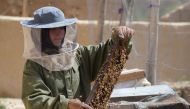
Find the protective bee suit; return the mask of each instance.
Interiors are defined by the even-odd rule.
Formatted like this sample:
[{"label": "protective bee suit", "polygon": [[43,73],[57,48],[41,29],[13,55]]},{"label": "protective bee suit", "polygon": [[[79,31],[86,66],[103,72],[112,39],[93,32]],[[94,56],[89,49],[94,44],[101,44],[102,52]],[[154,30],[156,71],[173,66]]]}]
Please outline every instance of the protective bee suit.
[{"label": "protective bee suit", "polygon": [[[96,77],[98,72],[106,57],[108,51],[113,43],[111,39],[105,42],[95,46],[82,46],[76,43],[76,25],[77,20],[76,18],[68,19],[64,18],[64,13],[60,10],[54,7],[44,7],[34,11],[34,20],[27,20],[21,21],[23,28],[24,38],[24,56],[27,60],[25,64],[23,76],[22,99],[26,108],[27,109],[68,109],[68,103],[69,99],[77,98],[84,102],[87,97],[91,88],[90,84]],[[59,27],[64,28],[66,32],[59,46],[54,46],[51,41],[48,35],[50,29]]]}]

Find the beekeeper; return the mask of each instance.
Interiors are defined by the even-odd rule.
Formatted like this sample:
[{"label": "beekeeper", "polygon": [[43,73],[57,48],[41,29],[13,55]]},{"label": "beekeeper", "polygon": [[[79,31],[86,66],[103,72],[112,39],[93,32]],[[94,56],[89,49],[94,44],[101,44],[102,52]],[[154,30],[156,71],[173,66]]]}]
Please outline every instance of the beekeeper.
[{"label": "beekeeper", "polygon": [[87,97],[90,91],[91,86],[90,82],[94,81],[101,66],[106,58],[107,52],[112,46],[118,38],[128,39],[126,46],[128,49],[127,56],[129,53],[131,48],[131,44],[129,44],[129,40],[133,34],[133,30],[127,27],[118,27],[121,34],[117,36],[113,37],[109,39],[105,42],[98,45],[92,46],[83,46],[76,43],[76,25],[77,19],[75,18],[66,19],[63,12],[59,8],[47,6],[36,10],[32,20],[24,20],[20,22],[23,28],[24,38],[24,56],[27,60],[25,64],[23,76],[22,99],[26,108],[27,109],[91,109],[91,107],[84,103],[83,103]]}]

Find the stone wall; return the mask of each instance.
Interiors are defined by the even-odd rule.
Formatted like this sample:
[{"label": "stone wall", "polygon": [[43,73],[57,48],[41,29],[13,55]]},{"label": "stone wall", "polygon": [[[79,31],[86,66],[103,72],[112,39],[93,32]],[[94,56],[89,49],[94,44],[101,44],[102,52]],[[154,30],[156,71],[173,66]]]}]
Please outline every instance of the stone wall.
[{"label": "stone wall", "polygon": [[[19,23],[22,18],[18,17],[14,17],[0,16],[0,74],[0,96],[9,97],[21,97],[22,72],[25,60],[22,58],[23,48],[23,41],[22,28]],[[158,53],[158,58],[159,62],[158,67],[158,76],[160,81],[171,81],[186,80],[190,80],[190,74],[187,68],[190,68],[190,53],[189,49],[190,35],[189,31],[190,29],[190,24],[174,23],[173,24],[167,23],[160,23],[160,32]],[[132,52],[127,63],[127,68],[145,68],[147,45],[148,24],[143,22],[137,22],[133,24],[132,28],[134,28],[136,32],[134,38],[133,42],[134,44]],[[88,34],[88,27],[86,24],[86,22],[80,21],[78,25],[78,39],[77,39],[80,44],[86,45],[90,44]],[[171,68],[172,66],[177,67],[177,69]]]}]

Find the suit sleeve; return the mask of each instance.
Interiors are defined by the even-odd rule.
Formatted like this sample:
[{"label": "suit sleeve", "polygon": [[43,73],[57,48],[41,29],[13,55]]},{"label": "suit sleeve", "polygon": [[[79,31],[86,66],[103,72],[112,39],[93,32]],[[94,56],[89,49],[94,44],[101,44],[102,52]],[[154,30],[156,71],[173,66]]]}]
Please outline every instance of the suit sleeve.
[{"label": "suit sleeve", "polygon": [[[83,65],[84,67],[85,65],[84,69],[87,69],[88,74],[86,75],[89,75],[90,80],[93,81],[95,80],[100,69],[106,59],[109,49],[113,46],[113,39],[109,38],[111,39],[109,39],[105,42],[101,43],[98,45],[90,45],[86,47],[82,47],[81,53],[82,59],[81,58]],[[130,42],[128,45],[125,45],[127,49],[127,55],[129,54],[131,49],[132,45]]]},{"label": "suit sleeve", "polygon": [[52,96],[52,92],[51,91],[45,84],[42,79],[42,77],[40,74],[41,68],[39,65],[32,61],[27,61],[25,65],[23,76],[23,84],[22,95],[22,99],[26,108],[27,109],[68,109],[68,103],[69,99],[65,98],[65,96],[64,95]]},{"label": "suit sleeve", "polygon": [[106,58],[108,50],[109,50],[112,44],[112,40],[110,39],[108,40],[106,42],[98,44],[99,45],[94,45],[84,46],[80,47],[79,53],[78,56],[80,56],[80,62],[81,62],[80,66],[82,67],[83,71],[83,72],[88,73],[83,75],[87,77],[85,78],[89,78],[91,82],[94,81],[102,65]]}]

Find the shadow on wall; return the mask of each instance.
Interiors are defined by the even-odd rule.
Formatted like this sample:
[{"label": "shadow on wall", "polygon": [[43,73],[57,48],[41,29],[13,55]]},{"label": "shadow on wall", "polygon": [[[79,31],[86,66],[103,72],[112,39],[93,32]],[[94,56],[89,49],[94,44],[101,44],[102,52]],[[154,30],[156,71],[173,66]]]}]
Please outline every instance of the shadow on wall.
[{"label": "shadow on wall", "polygon": [[165,15],[161,17],[161,21],[168,22],[190,22],[190,13],[189,15],[190,11],[190,1],[186,3],[185,4],[180,6],[176,9],[172,11],[169,13],[168,13]]}]

